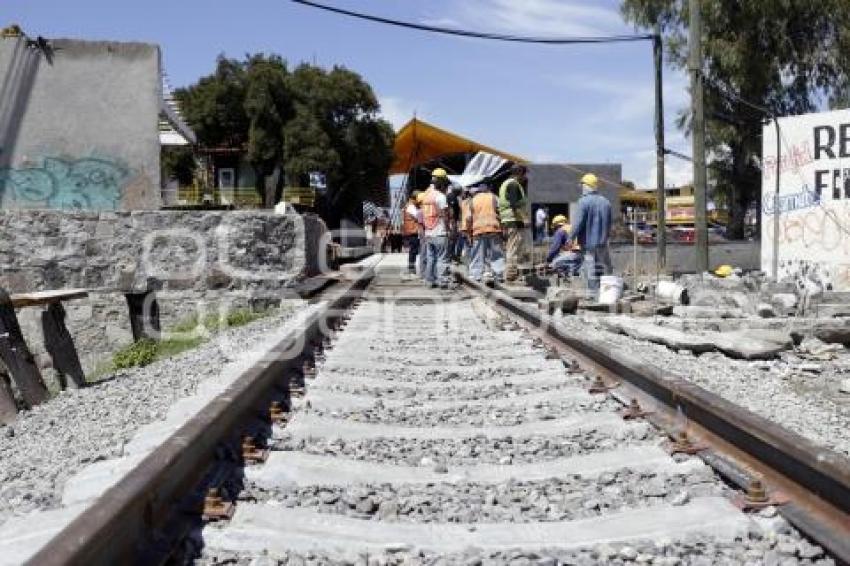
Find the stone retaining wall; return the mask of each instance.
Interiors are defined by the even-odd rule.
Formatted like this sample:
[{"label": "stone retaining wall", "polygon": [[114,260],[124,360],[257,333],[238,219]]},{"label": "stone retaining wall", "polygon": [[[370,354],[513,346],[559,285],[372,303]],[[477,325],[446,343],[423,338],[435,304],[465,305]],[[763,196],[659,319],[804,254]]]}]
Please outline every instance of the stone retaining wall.
[{"label": "stone retaining wall", "polygon": [[[67,303],[68,325],[87,372],[132,340],[125,293],[155,290],[164,329],[191,316],[278,302],[298,279],[318,273],[327,229],[318,216],[278,215],[262,212],[200,211],[71,212],[39,210],[35,211],[0,211],[0,285],[11,293],[79,287],[93,289],[90,298]],[[25,308],[17,312],[28,341],[44,369],[50,369],[50,360],[44,351],[40,327],[40,308]]]}]

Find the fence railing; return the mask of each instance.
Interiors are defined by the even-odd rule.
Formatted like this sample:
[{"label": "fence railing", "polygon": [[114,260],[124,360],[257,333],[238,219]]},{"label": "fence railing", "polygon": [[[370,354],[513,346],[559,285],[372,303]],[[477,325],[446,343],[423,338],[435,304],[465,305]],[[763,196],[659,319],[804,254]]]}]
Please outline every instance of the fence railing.
[{"label": "fence railing", "polygon": [[164,204],[168,206],[191,206],[208,204],[230,206],[238,208],[263,208],[263,203],[262,199],[255,189],[241,187],[230,189],[214,188],[205,201],[205,191],[198,185],[175,188],[167,188],[162,190],[162,199]]}]

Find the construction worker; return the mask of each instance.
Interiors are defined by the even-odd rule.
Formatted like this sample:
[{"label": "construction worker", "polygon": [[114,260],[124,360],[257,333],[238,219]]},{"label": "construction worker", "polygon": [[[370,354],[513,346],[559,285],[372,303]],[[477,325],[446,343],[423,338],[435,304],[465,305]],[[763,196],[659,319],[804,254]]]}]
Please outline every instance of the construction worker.
[{"label": "construction worker", "polygon": [[552,221],[553,236],[548,253],[546,257],[546,263],[555,271],[564,275],[575,276],[579,274],[583,260],[583,256],[580,252],[581,248],[575,240],[569,240],[568,237],[571,231],[571,227],[565,215],[556,215]]},{"label": "construction worker", "polygon": [[485,184],[474,188],[469,208],[469,216],[465,223],[465,227],[472,235],[472,249],[469,270],[471,279],[481,282],[485,267],[488,264],[496,281],[504,281],[505,265],[502,243],[503,236],[499,210],[499,199],[489,189]]},{"label": "construction worker", "polygon": [[422,215],[417,200],[421,193],[418,191],[413,191],[410,196],[403,212],[402,233],[404,244],[408,249],[408,269],[409,273],[416,273],[416,260],[420,250],[420,231],[422,224]]},{"label": "construction worker", "polygon": [[422,212],[425,242],[425,266],[424,279],[432,287],[448,288],[449,250],[448,244],[449,228],[452,218],[445,194],[449,186],[448,175],[444,169],[439,168],[432,171],[432,183],[423,196],[421,207]]},{"label": "construction worker", "polygon": [[518,264],[525,259],[527,254],[525,238],[525,229],[528,224],[527,211],[528,203],[526,194],[527,178],[527,170],[525,166],[517,164],[512,167],[510,177],[501,186],[498,193],[499,211],[502,225],[505,231],[506,245],[506,281],[511,282],[516,280],[519,274]]},{"label": "construction worker", "polygon": [[420,223],[419,228],[419,238],[420,246],[418,260],[417,259],[418,267],[418,272],[424,281],[425,273],[425,260],[426,256],[425,249],[425,239],[422,212],[422,205],[425,193],[423,190],[416,193],[416,204],[419,211],[418,218]]},{"label": "construction worker", "polygon": [[451,219],[448,227],[449,229],[448,241],[449,249],[449,258],[453,263],[456,259],[456,253],[457,245],[460,233],[458,224],[460,217],[461,188],[450,184],[446,192],[446,200],[451,213]]},{"label": "construction worker", "polygon": [[567,239],[571,241],[576,239],[584,254],[584,261],[583,268],[589,294],[595,298],[599,289],[599,278],[601,274],[610,275],[613,271],[608,245],[608,241],[613,220],[611,204],[606,198],[598,193],[598,180],[595,174],[589,173],[583,176],[580,182],[583,193],[578,202],[576,218]]},{"label": "construction worker", "polygon": [[472,195],[468,189],[463,189],[459,205],[459,220],[457,224],[457,236],[453,253],[453,259],[455,263],[462,263],[465,250],[470,246],[471,237],[471,233],[468,227],[471,208],[471,201]]}]

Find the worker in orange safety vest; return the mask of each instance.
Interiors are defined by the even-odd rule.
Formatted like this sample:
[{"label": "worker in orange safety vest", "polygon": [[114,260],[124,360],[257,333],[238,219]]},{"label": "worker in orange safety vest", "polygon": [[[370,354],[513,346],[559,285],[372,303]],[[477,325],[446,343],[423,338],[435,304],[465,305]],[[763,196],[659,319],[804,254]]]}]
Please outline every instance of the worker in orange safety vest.
[{"label": "worker in orange safety vest", "polygon": [[422,228],[422,214],[418,204],[418,200],[421,194],[419,191],[414,191],[410,196],[403,212],[402,233],[404,244],[408,250],[408,269],[409,273],[416,273],[416,260],[420,250],[420,232]]},{"label": "worker in orange safety vest", "polygon": [[446,194],[449,184],[449,179],[445,169],[439,168],[432,171],[432,184],[426,191],[422,198],[421,205],[424,232],[425,266],[423,277],[431,287],[440,287],[445,289],[449,288],[449,229],[452,219],[451,211],[448,205]]},{"label": "worker in orange safety vest", "polygon": [[464,259],[464,254],[467,253],[471,245],[471,230],[467,228],[470,216],[472,195],[468,189],[464,189],[461,196],[459,204],[459,211],[460,217],[457,226],[458,233],[455,242],[455,247],[453,251],[453,259],[455,263],[462,263]]},{"label": "worker in orange safety vest", "polygon": [[472,246],[469,273],[472,279],[480,282],[483,277],[485,268],[488,264],[494,277],[499,282],[504,281],[505,267],[505,258],[503,250],[503,231],[499,209],[499,200],[486,185],[479,185],[473,189],[473,195],[470,200],[469,215],[465,225],[472,237]]}]

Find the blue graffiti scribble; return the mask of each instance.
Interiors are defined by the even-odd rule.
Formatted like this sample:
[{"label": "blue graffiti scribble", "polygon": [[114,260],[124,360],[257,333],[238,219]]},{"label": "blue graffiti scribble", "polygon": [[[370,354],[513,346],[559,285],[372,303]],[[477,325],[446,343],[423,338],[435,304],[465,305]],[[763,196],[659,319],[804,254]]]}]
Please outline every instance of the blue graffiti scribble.
[{"label": "blue graffiti scribble", "polygon": [[0,196],[7,192],[11,194],[12,200],[36,203],[46,206],[48,201],[54,193],[54,182],[52,176],[42,169],[24,169],[18,170],[6,169],[0,171]]},{"label": "blue graffiti scribble", "polygon": [[124,184],[131,174],[128,168],[109,160],[97,158],[86,158],[71,160],[56,158],[45,158],[42,167],[12,168],[0,170],[0,205],[7,207],[97,210],[115,210],[119,206]]},{"label": "blue graffiti scribble", "polygon": [[[803,209],[812,208],[819,205],[821,201],[821,195],[816,192],[809,189],[808,185],[803,185],[801,192],[785,195],[780,195],[778,199],[778,206],[780,214]],[[762,209],[764,215],[774,215],[775,205],[776,198],[774,192],[763,196]]]}]

